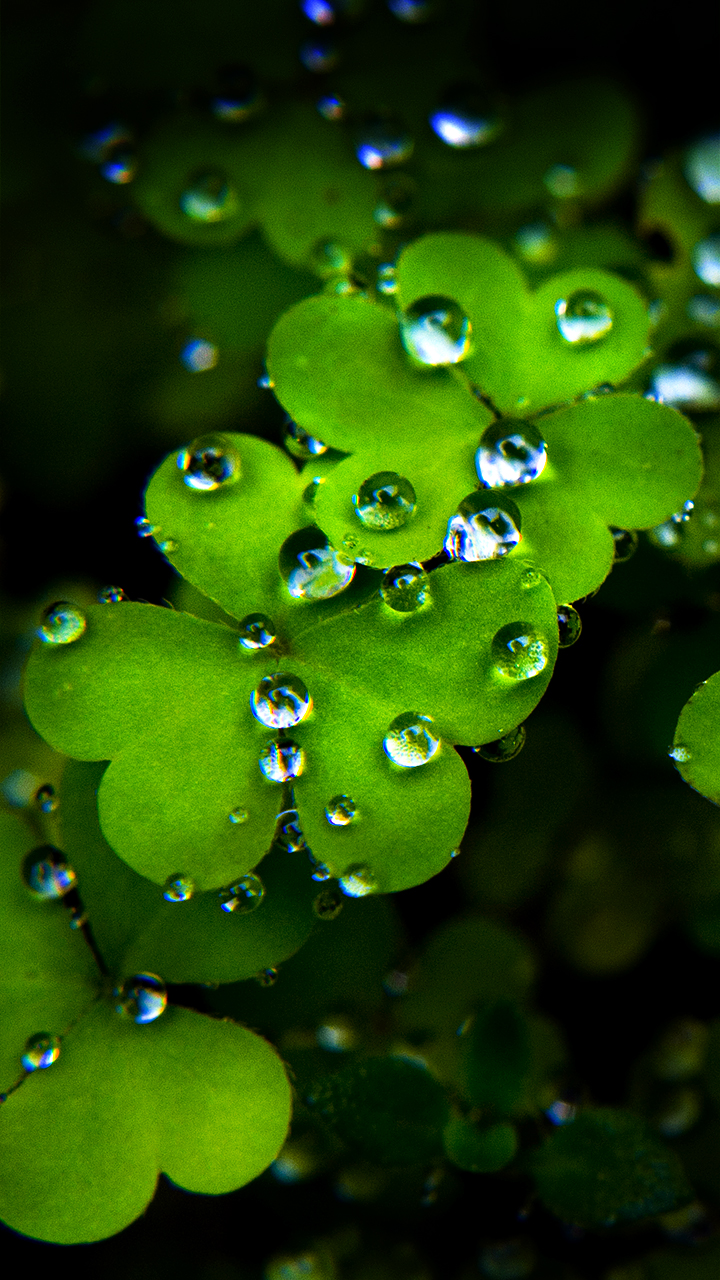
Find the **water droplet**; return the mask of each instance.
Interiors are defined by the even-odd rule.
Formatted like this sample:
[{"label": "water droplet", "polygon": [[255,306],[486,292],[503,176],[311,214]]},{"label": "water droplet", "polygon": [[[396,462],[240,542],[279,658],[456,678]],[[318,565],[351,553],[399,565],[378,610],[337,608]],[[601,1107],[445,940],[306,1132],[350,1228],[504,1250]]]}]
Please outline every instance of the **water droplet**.
[{"label": "water droplet", "polygon": [[295,422],[288,420],[283,435],[283,443],[288,452],[298,459],[305,460],[325,454],[329,447],[318,439],[313,437]]},{"label": "water droplet", "polygon": [[134,140],[131,132],[124,124],[113,122],[86,137],[79,148],[83,157],[91,162],[99,165],[108,160],[117,147],[126,147]]},{"label": "water droplet", "polygon": [[685,151],[684,170],[687,181],[693,189],[707,204],[720,204],[720,134],[700,139]]},{"label": "water droplet", "polygon": [[116,1011],[140,1025],[154,1021],[165,1011],[167,1004],[167,994],[164,982],[156,975],[148,973],[141,973],[128,978],[115,993],[117,1000]]},{"label": "water droplet", "polygon": [[522,420],[501,419],[486,429],[482,436],[475,457],[475,464],[478,477],[487,488],[523,484],[536,478],[543,472],[547,459],[546,444],[537,428],[532,424]]},{"label": "water droplet", "polygon": [[333,797],[325,807],[325,815],[328,822],[333,826],[346,826],[355,821],[358,815],[357,807],[354,801],[349,795],[340,794]]},{"label": "water droplet", "polygon": [[312,710],[312,699],[305,685],[298,677],[285,673],[275,673],[264,677],[251,695],[250,706],[253,714],[261,723],[270,728],[283,729],[298,725]]},{"label": "water droplet", "polygon": [[388,8],[393,15],[400,21],[412,25],[424,23],[432,17],[436,7],[432,0],[387,0]]},{"label": "water droplet", "polygon": [[545,639],[531,625],[524,622],[513,622],[500,629],[496,634],[492,642],[492,657],[496,670],[499,674],[515,681],[530,679],[541,673],[549,662],[549,647]]},{"label": "water droplet", "polygon": [[266,372],[257,379],[257,384],[260,389],[271,390],[274,388],[275,384],[269,374]]},{"label": "water droplet", "polygon": [[136,531],[139,537],[146,538],[153,536],[156,531],[156,526],[153,526],[147,518],[143,517],[137,517],[135,520]]},{"label": "water droplet", "polygon": [[669,752],[669,757],[677,763],[688,763],[691,758],[691,753],[688,748],[680,744],[676,744]]},{"label": "water droplet", "polygon": [[346,104],[342,98],[336,94],[328,94],[319,98],[316,105],[318,111],[326,120],[336,122],[344,119],[346,114]]},{"label": "water droplet", "polygon": [[181,194],[179,202],[181,210],[192,221],[207,224],[223,223],[236,215],[239,209],[239,203],[237,194],[224,173],[218,170],[200,173],[192,179],[190,184]]},{"label": "water droplet", "polygon": [[276,627],[267,616],[261,613],[254,613],[247,616],[240,621],[239,628],[238,644],[240,649],[253,652],[266,648],[276,641]]},{"label": "water droplet", "polygon": [[50,814],[56,812],[59,806],[59,801],[54,787],[50,784],[44,784],[35,792],[34,799],[35,804],[42,814]]},{"label": "water droplet", "polygon": [[347,869],[343,876],[339,880],[340,889],[346,896],[355,897],[362,897],[367,896],[378,891],[378,881],[367,864],[355,864]]},{"label": "water droplet", "polygon": [[260,986],[267,988],[275,984],[279,975],[279,969],[274,967],[269,967],[260,971],[256,976],[256,980]]},{"label": "water droplet", "polygon": [[248,68],[240,65],[232,64],[221,69],[218,75],[218,91],[211,101],[211,109],[214,116],[223,123],[234,124],[242,123],[256,114],[263,105],[263,98],[258,89],[254,76]]},{"label": "water droplet", "polygon": [[132,182],[137,172],[137,157],[134,151],[128,147],[119,147],[112,152],[108,159],[101,164],[100,173],[105,180],[115,185],[126,185]]},{"label": "water droplet", "polygon": [[504,736],[492,742],[472,748],[475,753],[488,762],[501,763],[514,759],[522,749],[526,740],[526,730],[524,725],[519,725]]},{"label": "water droplet", "polygon": [[696,244],[692,252],[692,260],[695,273],[705,284],[713,286],[720,285],[720,232],[709,236]]},{"label": "water droplet", "polygon": [[444,96],[440,104],[429,117],[429,122],[436,135],[447,145],[455,149],[470,149],[486,145],[497,136],[501,128],[501,122],[497,112],[487,96],[474,85],[458,85],[449,90]]},{"label": "water droplet", "polygon": [[385,572],[380,587],[380,594],[383,601],[393,612],[408,613],[415,612],[429,602],[431,597],[429,576],[418,562],[397,566]]},{"label": "water droplet", "polygon": [[383,740],[383,748],[386,754],[393,763],[404,768],[413,768],[426,764],[439,751],[440,739],[432,730],[433,721],[431,717],[407,711],[395,718],[391,723]]},{"label": "water droplet", "polygon": [[382,228],[388,230],[396,230],[406,224],[414,201],[418,192],[418,185],[409,175],[398,173],[384,177],[380,191],[380,199],[373,212],[374,221]]},{"label": "water droplet", "polygon": [[378,266],[376,287],[378,292],[384,296],[393,296],[397,291],[397,287],[396,270],[394,264],[390,263],[383,263]]},{"label": "water droplet", "polygon": [[184,483],[193,490],[209,492],[228,487],[236,482],[241,474],[241,464],[240,455],[232,443],[225,436],[218,434],[210,434],[196,439],[178,453],[177,464],[183,475]]},{"label": "water droplet", "polygon": [[334,920],[339,915],[344,903],[344,896],[342,890],[335,888],[327,888],[319,893],[313,901],[313,911],[318,918],[325,921]]},{"label": "water droplet", "polygon": [[316,1039],[320,1047],[330,1052],[347,1052],[356,1047],[358,1042],[358,1033],[352,1021],[340,1014],[325,1020],[316,1030]]},{"label": "water droplet", "polygon": [[543,182],[547,190],[557,199],[568,199],[578,195],[580,191],[580,179],[576,169],[566,164],[556,164],[547,169],[543,177]]},{"label": "water droplet", "polygon": [[567,299],[559,298],[555,304],[556,324],[561,337],[569,344],[579,346],[595,343],[608,334],[613,327],[613,314],[608,304],[599,293],[591,290],[576,290]]},{"label": "water droplet", "polygon": [[98,602],[102,604],[112,604],[127,601],[128,597],[122,588],[117,586],[108,586],[101,589],[98,594]]},{"label": "water droplet", "polygon": [[366,169],[374,171],[397,167],[410,159],[414,149],[414,141],[403,125],[398,122],[382,118],[370,118],[358,132],[355,147],[357,158]]},{"label": "water droplet", "polygon": [[390,531],[404,526],[414,513],[416,506],[416,494],[409,480],[392,471],[387,471],[374,474],[364,481],[357,492],[352,495],[352,501],[357,515],[364,526],[375,530]]},{"label": "water droplet", "polygon": [[310,262],[312,268],[322,279],[330,279],[336,276],[344,276],[348,274],[352,266],[352,257],[348,250],[341,244],[335,241],[321,240],[316,243],[311,251]]},{"label": "water droplet", "polygon": [[582,622],[579,612],[570,604],[562,604],[557,607],[558,630],[559,634],[558,644],[560,648],[566,648],[572,646],[580,637],[582,630]]},{"label": "water droplet", "polygon": [[313,600],[329,599],[345,589],[353,579],[356,569],[355,563],[347,560],[337,553],[322,532],[313,525],[290,536],[280,549],[279,570],[292,597]]},{"label": "water droplet", "polygon": [[269,742],[262,751],[259,760],[259,766],[265,777],[272,781],[281,783],[286,782],[302,774],[305,764],[305,751],[295,743],[289,740],[284,740],[279,742]]},{"label": "water droplet", "polygon": [[615,563],[622,563],[630,559],[634,554],[637,549],[639,539],[637,533],[633,530],[626,530],[610,526],[610,531],[613,537],[614,551],[614,559]]},{"label": "water droplet", "polygon": [[265,888],[261,879],[254,874],[248,873],[240,878],[235,882],[219,891],[219,897],[222,910],[227,913],[242,915],[247,914],[257,909],[261,904],[265,895]]},{"label": "water droplet", "polygon": [[689,299],[686,309],[689,318],[696,323],[711,328],[720,327],[720,299],[708,295],[698,294]]},{"label": "water droplet", "polygon": [[188,902],[193,896],[196,888],[194,880],[190,877],[182,873],[175,873],[166,880],[163,890],[163,896],[166,901],[173,903]]},{"label": "water droplet", "polygon": [[484,491],[472,493],[461,502],[457,513],[449,520],[444,545],[445,551],[451,558],[469,562],[500,558],[509,553],[520,541],[520,512],[512,501],[500,494],[493,494],[491,499]]},{"label": "water droplet", "polygon": [[41,623],[37,630],[37,634],[43,643],[55,645],[64,645],[77,641],[84,633],[86,629],[86,618],[78,607],[66,601],[57,601],[50,605],[43,611]]},{"label": "water droplet", "polygon": [[36,848],[27,854],[23,860],[22,875],[27,887],[35,897],[45,900],[60,899],[77,885],[77,877],[75,871],[68,863],[65,854],[52,845],[43,845]]},{"label": "water droplet", "polygon": [[310,850],[308,850],[308,855],[312,868],[311,877],[314,882],[324,882],[332,878],[332,873],[328,867],[313,856]]},{"label": "water droplet", "polygon": [[434,367],[459,363],[469,354],[472,327],[469,319],[455,301],[443,296],[432,295],[417,299],[404,313],[400,322],[400,331],[403,344],[410,357],[421,364]]},{"label": "water droplet", "polygon": [[524,590],[532,590],[548,581],[542,571],[533,567],[529,567],[522,572],[519,585]]},{"label": "water droplet", "polygon": [[558,1098],[545,1110],[545,1114],[554,1126],[561,1126],[571,1122],[575,1119],[577,1112],[577,1106],[573,1103],[562,1098]]},{"label": "water droplet", "polygon": [[275,834],[275,842],[282,848],[292,853],[307,848],[307,842],[301,828],[297,811],[292,809],[278,813],[278,827]]},{"label": "water droplet", "polygon": [[177,541],[171,538],[168,538],[159,543],[159,550],[164,554],[169,556],[177,552],[179,547],[179,545]]},{"label": "water droplet", "polygon": [[687,360],[682,362],[657,365],[653,371],[648,394],[651,398],[683,411],[690,412],[717,411],[720,407],[720,383],[706,371]]},{"label": "water droplet", "polygon": [[230,822],[234,825],[243,825],[248,821],[249,815],[248,810],[240,806],[239,806],[230,811],[228,816]]},{"label": "water droplet", "polygon": [[300,61],[307,70],[315,74],[323,74],[329,72],[337,66],[339,58],[338,48],[334,41],[326,36],[318,34],[311,40],[304,43],[299,50]]},{"label": "water droplet", "polygon": [[193,338],[186,343],[180,354],[180,359],[185,368],[191,372],[200,372],[209,370],[217,366],[219,353],[217,346],[210,342],[201,339]]},{"label": "water droplet", "polygon": [[61,1041],[59,1036],[46,1032],[40,1032],[32,1036],[27,1040],[22,1058],[22,1065],[25,1071],[29,1073],[52,1066],[59,1058],[61,1051]]},{"label": "water droplet", "polygon": [[550,225],[544,222],[538,222],[521,227],[514,236],[514,243],[516,250],[522,259],[530,264],[538,266],[551,264],[557,256],[559,247],[557,239]]}]

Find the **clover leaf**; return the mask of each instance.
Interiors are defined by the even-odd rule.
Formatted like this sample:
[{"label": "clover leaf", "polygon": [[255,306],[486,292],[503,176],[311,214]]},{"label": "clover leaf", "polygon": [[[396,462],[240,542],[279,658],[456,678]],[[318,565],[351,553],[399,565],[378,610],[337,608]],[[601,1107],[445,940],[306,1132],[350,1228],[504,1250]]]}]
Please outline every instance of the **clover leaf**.
[{"label": "clover leaf", "polygon": [[678,719],[671,756],[679,773],[689,785],[716,804],[720,804],[720,735],[718,728],[720,721],[720,671],[716,673],[700,684],[682,710]]}]

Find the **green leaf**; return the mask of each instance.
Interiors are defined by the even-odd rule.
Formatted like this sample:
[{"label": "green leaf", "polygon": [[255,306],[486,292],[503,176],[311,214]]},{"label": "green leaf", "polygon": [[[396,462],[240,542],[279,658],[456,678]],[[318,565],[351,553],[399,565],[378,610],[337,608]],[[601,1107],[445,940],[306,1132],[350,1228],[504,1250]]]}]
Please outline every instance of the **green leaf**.
[{"label": "green leaf", "polygon": [[498,1123],[482,1129],[464,1117],[454,1116],[445,1127],[443,1138],[446,1155],[456,1165],[465,1171],[477,1173],[490,1173],[499,1171],[511,1161],[516,1153],[518,1142],[515,1128],[509,1123]]},{"label": "green leaf", "polygon": [[460,1070],[465,1094],[472,1105],[504,1115],[510,1113],[522,1095],[530,1065],[530,1041],[527,1020],[515,1003],[509,1000],[500,1000],[485,1006],[477,1012],[464,1036]]},{"label": "green leaf", "polygon": [[671,755],[680,774],[689,785],[716,804],[720,804],[720,671],[702,683],[682,709],[677,725]]},{"label": "green leaf", "polygon": [[693,1193],[678,1157],[656,1138],[644,1122],[627,1111],[596,1108],[582,1111],[574,1121],[559,1128],[530,1158],[530,1167],[543,1203],[562,1219],[584,1227],[595,1228],[639,1220],[667,1212],[692,1199]]}]

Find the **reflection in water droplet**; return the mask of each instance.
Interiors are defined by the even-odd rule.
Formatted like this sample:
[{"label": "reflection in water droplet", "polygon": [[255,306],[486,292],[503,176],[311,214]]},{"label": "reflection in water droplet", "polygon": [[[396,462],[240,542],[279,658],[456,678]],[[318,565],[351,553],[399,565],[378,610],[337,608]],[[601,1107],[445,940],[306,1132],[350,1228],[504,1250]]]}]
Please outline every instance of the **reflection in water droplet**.
[{"label": "reflection in water droplet", "polygon": [[264,677],[251,695],[250,706],[253,714],[261,723],[270,728],[282,729],[292,727],[300,723],[312,710],[312,699],[305,685],[298,677],[285,673],[276,673]]},{"label": "reflection in water droplet", "polygon": [[720,204],[720,134],[699,139],[685,152],[684,167],[685,176],[690,185],[705,202],[711,204]]},{"label": "reflection in water droplet", "polygon": [[55,645],[65,645],[76,641],[82,636],[86,629],[86,618],[78,607],[66,601],[57,601],[50,605],[43,611],[41,623],[37,630],[37,634],[43,643]]},{"label": "reflection in water droplet", "polygon": [[310,435],[301,427],[291,420],[287,420],[283,436],[283,443],[285,447],[294,457],[304,460],[322,455],[327,452],[328,446],[318,439]]},{"label": "reflection in water droplet", "polygon": [[192,221],[207,224],[225,222],[237,214],[239,207],[238,195],[225,174],[220,171],[209,171],[197,175],[181,195],[179,202],[181,210]]},{"label": "reflection in water droplet", "polygon": [[345,895],[353,897],[362,897],[367,896],[378,891],[378,881],[367,864],[357,864],[350,867],[339,880],[340,888]]},{"label": "reflection in water droplet", "polygon": [[223,123],[232,124],[241,123],[255,115],[263,105],[263,98],[259,92],[253,75],[247,67],[232,64],[222,68],[218,76],[218,91],[211,101],[211,109],[214,116]]},{"label": "reflection in water droplet", "polygon": [[166,880],[163,890],[163,896],[166,901],[173,903],[179,903],[189,901],[195,893],[195,883],[192,878],[182,873],[175,873]]},{"label": "reflection in water droplet", "polygon": [[412,137],[402,125],[394,121],[382,119],[371,119],[358,132],[355,147],[357,158],[366,169],[374,171],[392,168],[402,164],[409,160],[414,150],[414,142]]},{"label": "reflection in water droplet", "polygon": [[414,712],[406,712],[395,718],[391,723],[383,740],[383,748],[386,754],[393,763],[404,768],[414,768],[425,764],[434,757],[440,747],[440,739],[431,728],[433,724],[432,717],[418,714]]},{"label": "reflection in water droplet", "polygon": [[37,808],[44,814],[50,814],[56,812],[59,806],[59,801],[54,787],[50,784],[44,784],[35,792],[34,801]]},{"label": "reflection in water droplet", "polygon": [[522,622],[514,622],[505,626],[498,631],[493,639],[491,651],[495,669],[499,674],[515,681],[530,679],[541,673],[547,666],[549,659],[549,646],[540,633],[532,625]]},{"label": "reflection in water droplet", "polygon": [[116,1008],[117,1012],[131,1019],[138,1024],[145,1024],[155,1020],[163,1013],[167,1005],[167,995],[165,985],[156,974],[142,973],[129,978],[115,993],[117,999]]},{"label": "reflection in water droplet", "polygon": [[327,120],[332,121],[339,121],[345,118],[346,110],[346,104],[342,98],[336,94],[329,94],[320,97],[316,104],[318,112]]},{"label": "reflection in water droplet", "polygon": [[240,806],[238,806],[231,811],[228,816],[230,822],[234,825],[243,825],[248,821],[249,815],[248,810]]},{"label": "reflection in water droplet", "polygon": [[501,419],[487,428],[483,434],[474,459],[478,477],[487,488],[523,484],[536,478],[543,472],[547,459],[546,444],[537,428],[532,423],[513,419]]},{"label": "reflection in water droplet", "polygon": [[23,860],[22,871],[23,879],[27,887],[35,897],[45,900],[61,898],[77,885],[77,877],[75,871],[68,863],[65,854],[52,845],[42,845],[29,852]]},{"label": "reflection in water droplet", "polygon": [[218,894],[222,910],[227,913],[242,915],[247,914],[257,909],[263,901],[265,894],[265,888],[260,878],[252,873],[248,873],[230,885],[220,890]]},{"label": "reflection in water droplet", "polygon": [[413,613],[431,601],[431,596],[429,576],[418,562],[397,566],[385,572],[380,587],[380,594],[383,601],[393,612],[404,613]]},{"label": "reflection in water droplet", "polygon": [[492,742],[472,748],[475,753],[488,762],[501,763],[514,759],[522,749],[526,740],[526,730],[524,725],[519,725],[504,736]]},{"label": "reflection in water droplet", "polygon": [[313,901],[313,911],[318,918],[324,921],[334,920],[339,915],[344,903],[344,894],[339,888],[327,888],[319,893]]},{"label": "reflection in water droplet", "polygon": [[269,742],[262,751],[259,760],[259,766],[265,777],[271,781],[283,783],[301,775],[305,765],[305,751],[295,743],[289,740],[284,740],[279,742]]},{"label": "reflection in water droplet", "polygon": [[613,538],[614,550],[614,559],[615,563],[622,563],[628,560],[634,555],[637,548],[639,539],[637,533],[633,530],[622,529],[612,526],[609,528]]},{"label": "reflection in water droplet", "polygon": [[597,292],[590,290],[577,290],[567,298],[559,298],[555,304],[556,324],[561,337],[568,343],[575,346],[589,345],[598,341],[604,337],[611,331],[613,324],[613,313],[605,299]]},{"label": "reflection in water droplet", "polygon": [[551,226],[544,222],[538,222],[521,227],[514,236],[514,244],[517,251],[523,260],[533,265],[546,265],[552,262],[557,256],[559,245]]},{"label": "reflection in water droplet", "polygon": [[461,503],[456,514],[449,520],[444,545],[445,551],[451,558],[469,562],[500,558],[510,552],[520,541],[520,512],[512,501],[500,494],[493,494],[491,498],[484,491],[471,493]]},{"label": "reflection in water droplet", "polygon": [[241,474],[241,462],[239,453],[232,442],[220,433],[199,437],[178,453],[177,464],[182,473],[185,484],[194,490],[210,492],[229,487],[239,479]]},{"label": "reflection in water droplet", "polygon": [[676,744],[669,752],[669,757],[677,763],[688,763],[691,759],[691,753],[688,748],[681,744]]},{"label": "reflection in water droplet", "polygon": [[335,42],[328,37],[318,34],[311,40],[304,43],[299,50],[299,58],[304,67],[309,71],[316,74],[325,74],[337,66],[339,54]]},{"label": "reflection in water droplet", "polygon": [[582,622],[579,612],[570,604],[562,604],[557,607],[558,630],[559,634],[558,644],[560,648],[566,648],[572,646],[580,637],[582,630]]},{"label": "reflection in water droplet", "polygon": [[563,164],[557,164],[550,167],[543,176],[543,182],[547,190],[557,199],[567,199],[578,195],[580,191],[580,180],[576,169],[571,166]]},{"label": "reflection in water droplet", "polygon": [[712,328],[720,327],[720,299],[709,295],[699,294],[689,299],[686,309],[689,318],[698,324]]},{"label": "reflection in water droplet", "polygon": [[137,535],[142,538],[147,538],[152,536],[156,531],[156,527],[152,525],[148,519],[144,517],[137,517],[135,520],[135,524]]},{"label": "reflection in water droplet", "polygon": [[254,976],[259,985],[266,988],[274,985],[277,981],[279,974],[279,969],[274,967],[267,967]]},{"label": "reflection in water droplet", "polygon": [[247,616],[240,621],[239,628],[238,645],[241,650],[253,652],[266,648],[276,641],[276,630],[274,624],[265,614],[255,613]]},{"label": "reflection in water droplet", "polygon": [[311,526],[290,536],[280,549],[279,570],[292,597],[313,600],[329,599],[349,586],[356,572],[356,564],[341,557],[330,544],[321,530]]},{"label": "reflection in water droplet", "polygon": [[430,115],[429,122],[436,135],[447,145],[455,149],[469,149],[486,145],[498,135],[501,125],[498,113],[486,95],[473,85],[458,85],[445,94],[440,104]]},{"label": "reflection in water droplet", "polygon": [[297,811],[292,809],[279,813],[278,818],[279,822],[275,835],[275,842],[281,847],[290,852],[296,852],[307,847],[307,842],[301,828]]},{"label": "reflection in water droplet", "polygon": [[364,481],[357,492],[352,495],[352,500],[356,513],[363,525],[374,530],[390,531],[404,526],[413,515],[416,507],[416,493],[408,479],[392,471],[385,471],[374,474]]},{"label": "reflection in water droplet", "polygon": [[127,601],[128,597],[122,588],[117,586],[108,586],[101,589],[98,594],[98,602],[102,604],[112,604]]},{"label": "reflection in water droplet", "polygon": [[356,820],[358,815],[357,807],[354,801],[349,795],[340,794],[333,797],[325,807],[325,815],[328,822],[333,826],[346,826]]},{"label": "reflection in water droplet", "polygon": [[720,285],[720,232],[707,237],[694,246],[692,253],[692,260],[695,273],[705,284],[713,286]]},{"label": "reflection in water droplet", "polygon": [[401,318],[400,329],[403,345],[412,359],[424,365],[433,367],[454,364],[461,361],[469,354],[472,327],[469,319],[454,300],[445,296],[431,295],[417,300],[408,307]]},{"label": "reflection in water droplet", "polygon": [[61,1041],[59,1036],[46,1032],[40,1032],[32,1036],[27,1040],[22,1058],[22,1065],[25,1071],[30,1073],[40,1069],[46,1069],[57,1061],[61,1052]]},{"label": "reflection in water droplet", "polygon": [[198,372],[210,370],[216,366],[218,361],[218,348],[213,343],[203,340],[194,338],[186,343],[180,354],[180,360],[187,370],[191,372]]}]

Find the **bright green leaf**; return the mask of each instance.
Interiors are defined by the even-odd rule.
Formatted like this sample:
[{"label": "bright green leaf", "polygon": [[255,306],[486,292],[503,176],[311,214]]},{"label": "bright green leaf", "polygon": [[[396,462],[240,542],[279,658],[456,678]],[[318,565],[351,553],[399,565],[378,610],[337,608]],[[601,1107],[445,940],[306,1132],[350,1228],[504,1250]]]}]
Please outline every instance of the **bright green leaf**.
[{"label": "bright green leaf", "polygon": [[683,708],[678,721],[671,755],[680,774],[689,785],[716,804],[720,804],[720,671],[701,684]]}]

